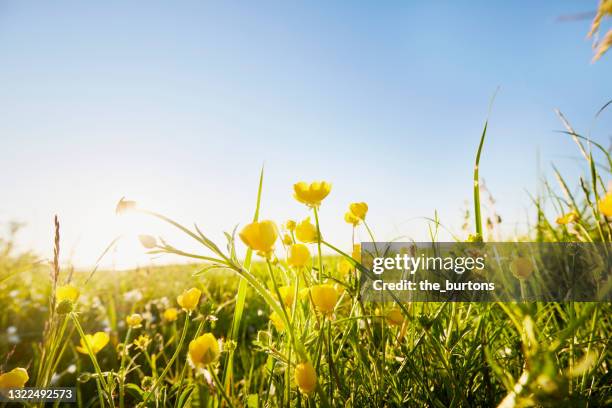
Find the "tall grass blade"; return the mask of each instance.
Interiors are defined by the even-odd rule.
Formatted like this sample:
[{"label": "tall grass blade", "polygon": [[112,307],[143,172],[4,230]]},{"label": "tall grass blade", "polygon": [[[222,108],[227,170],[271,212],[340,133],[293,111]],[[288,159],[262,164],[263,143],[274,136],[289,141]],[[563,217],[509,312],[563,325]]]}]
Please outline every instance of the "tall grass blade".
[{"label": "tall grass blade", "polygon": [[482,239],[483,235],[482,228],[482,220],[480,200],[479,166],[482,151],[487,132],[488,124],[492,106],[499,88],[495,92],[491,99],[487,116],[479,144],[476,157],[473,176],[473,190],[474,200],[475,222],[475,226],[477,239]]},{"label": "tall grass blade", "polygon": [[[240,278],[240,280],[236,297],[234,316],[230,330],[229,338],[237,343],[241,321],[244,310],[246,297],[248,287],[248,283],[245,278]],[[223,382],[226,392],[231,386],[233,367],[233,362],[234,348],[227,354]],[[264,167],[262,166],[260,173],[259,183],[255,210],[253,218],[253,222],[258,221],[259,216],[264,174]],[[249,271],[250,268],[253,250],[249,248],[247,251],[244,263],[244,268]]]}]

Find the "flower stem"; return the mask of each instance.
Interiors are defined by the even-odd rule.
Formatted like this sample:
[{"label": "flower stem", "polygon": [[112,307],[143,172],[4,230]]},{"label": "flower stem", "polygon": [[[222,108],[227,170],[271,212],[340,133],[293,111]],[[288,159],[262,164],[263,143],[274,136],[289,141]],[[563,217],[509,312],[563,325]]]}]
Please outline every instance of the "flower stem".
[{"label": "flower stem", "polygon": [[313,209],[316,224],[317,232],[317,238],[318,256],[319,266],[318,281],[321,282],[323,270],[322,252],[321,247],[321,235],[319,222],[318,211],[316,205]]},{"label": "flower stem", "polygon": [[234,406],[232,402],[225,391],[223,386],[213,368],[209,366],[208,371],[210,372],[213,379],[223,398],[227,403],[230,408],[234,408]]},{"label": "flower stem", "polygon": [[185,321],[180,340],[176,349],[170,360],[160,375],[157,379],[151,390],[146,396],[141,406],[145,406],[147,402],[154,393],[159,385],[160,384],[178,356],[180,352],[186,336],[189,327],[190,315],[191,314],[187,313]]},{"label": "flower stem", "polygon": [[[104,389],[107,394],[109,401],[111,406],[114,406],[109,390],[108,386],[103,376],[100,368],[94,353],[76,316],[77,315],[71,312],[71,317],[83,342],[84,343],[91,360],[94,366],[97,376],[96,380],[100,405],[103,407],[104,406],[102,394],[103,395],[102,388]],[[103,387],[101,387],[102,383]]]},{"label": "flower stem", "polygon": [[125,376],[124,369],[126,357],[127,356],[128,344],[130,340],[131,330],[132,330],[130,326],[127,331],[122,352],[119,373],[120,379],[119,377],[120,383],[120,393],[119,400],[120,408],[124,408],[124,397],[125,391],[124,387],[125,383]]}]

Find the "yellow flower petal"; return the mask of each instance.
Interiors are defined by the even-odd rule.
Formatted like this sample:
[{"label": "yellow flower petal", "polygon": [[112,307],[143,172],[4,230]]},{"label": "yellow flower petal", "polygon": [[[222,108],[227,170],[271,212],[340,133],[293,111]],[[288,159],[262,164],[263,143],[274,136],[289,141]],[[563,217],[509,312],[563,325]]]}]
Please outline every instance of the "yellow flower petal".
[{"label": "yellow flower petal", "polygon": [[131,327],[135,328],[140,326],[143,319],[141,315],[136,313],[126,317],[126,323]]},{"label": "yellow flower petal", "polygon": [[306,243],[313,243],[318,241],[317,229],[315,225],[311,223],[309,216],[305,219],[297,224],[295,231],[296,238],[300,241]]},{"label": "yellow flower petal", "polygon": [[310,288],[312,299],[316,308],[320,311],[324,313],[329,313],[333,311],[338,300],[339,294],[337,290],[333,285],[329,284],[322,284],[314,286]]},{"label": "yellow flower petal", "polygon": [[182,294],[177,297],[177,303],[184,309],[188,311],[194,310],[197,307],[202,291],[196,288],[192,288],[188,290],[185,290]]},{"label": "yellow flower petal", "polygon": [[400,326],[404,321],[404,317],[400,309],[398,308],[394,308],[387,312],[386,318],[388,323],[391,325]]},{"label": "yellow flower petal", "polygon": [[220,351],[219,343],[212,333],[206,333],[191,341],[189,345],[189,356],[193,364],[197,366],[200,365],[207,365],[215,361],[219,357]]},{"label": "yellow flower petal", "polygon": [[612,192],[608,192],[604,197],[600,199],[598,205],[600,212],[606,216],[611,217],[612,217]]},{"label": "yellow flower petal", "polygon": [[309,184],[305,182],[299,182],[294,185],[294,196],[296,200],[309,206],[314,207],[318,207],[321,203],[323,199],[327,197],[331,190],[331,184],[324,181],[314,182]]},{"label": "yellow flower petal", "polygon": [[177,320],[178,315],[178,311],[176,308],[172,307],[167,309],[166,309],[163,314],[164,321],[165,320],[169,322],[172,322],[176,320]]},{"label": "yellow flower petal", "polygon": [[75,347],[77,351],[83,354],[88,354],[87,345],[88,343],[94,355],[96,354],[107,345],[110,339],[108,334],[104,332],[96,332],[94,335],[86,334],[85,339],[81,338],[80,342],[80,346]]},{"label": "yellow flower petal", "polygon": [[534,267],[532,263],[529,259],[525,257],[520,256],[515,258],[510,265],[510,269],[514,276],[520,279],[526,279],[530,277],[534,270]]},{"label": "yellow flower petal", "polygon": [[349,223],[347,224],[353,224],[351,225],[356,226],[362,221],[351,212],[349,211],[345,213],[344,218],[345,222]]},{"label": "yellow flower petal", "polygon": [[80,294],[79,290],[75,287],[71,285],[66,285],[56,288],[56,300],[58,304],[65,300],[75,303],[78,298]]},{"label": "yellow flower petal", "polygon": [[286,306],[291,306],[293,303],[294,299],[295,287],[293,286],[283,286],[278,288],[280,294],[283,301]]},{"label": "yellow flower petal", "polygon": [[368,210],[368,205],[364,202],[357,202],[355,203],[351,203],[349,207],[349,211],[358,219],[364,221],[366,217]]},{"label": "yellow flower petal", "polygon": [[280,316],[275,312],[274,312],[270,314],[269,319],[279,332],[280,331],[284,331],[285,328],[284,323]]},{"label": "yellow flower petal", "polygon": [[6,373],[0,375],[0,389],[23,388],[29,379],[29,376],[25,368],[18,367]]},{"label": "yellow flower petal", "polygon": [[574,212],[570,212],[561,216],[556,219],[556,223],[560,225],[566,225],[570,223],[575,223],[579,219],[578,215]]},{"label": "yellow flower petal", "polygon": [[243,242],[253,250],[256,251],[262,255],[269,255],[272,251],[278,235],[277,228],[273,221],[265,220],[267,221],[254,222],[245,226],[239,234],[239,235]]},{"label": "yellow flower petal", "polygon": [[310,251],[306,245],[300,243],[292,245],[289,249],[289,253],[287,259],[288,264],[295,267],[301,267],[305,266],[310,263],[311,259]]},{"label": "yellow flower petal", "polygon": [[294,376],[295,381],[297,385],[301,392],[307,394],[312,392],[316,389],[317,379],[316,373],[313,365],[309,362],[304,362],[297,365],[295,369]]}]

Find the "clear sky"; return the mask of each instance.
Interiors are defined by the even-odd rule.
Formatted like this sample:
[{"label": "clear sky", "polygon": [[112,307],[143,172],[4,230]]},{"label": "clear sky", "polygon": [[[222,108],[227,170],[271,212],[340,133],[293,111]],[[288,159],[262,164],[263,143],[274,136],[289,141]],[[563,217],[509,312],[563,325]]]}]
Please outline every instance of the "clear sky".
[{"label": "clear sky", "polygon": [[81,266],[91,265],[107,244],[122,231],[130,234],[106,260],[122,267],[150,262],[132,236],[136,232],[161,234],[179,246],[185,241],[153,220],[128,221],[114,217],[114,205],[124,195],[188,224],[195,222],[220,241],[222,232],[251,219],[259,169],[265,161],[266,169],[262,217],[280,220],[305,217],[307,211],[290,197],[293,182],[323,178],[333,183],[333,191],[321,209],[324,235],[346,248],[352,231],[341,219],[349,201],[367,201],[370,205],[369,220],[380,240],[406,235],[418,239],[427,238],[427,223],[417,217],[432,216],[436,208],[443,222],[458,233],[466,200],[470,200],[473,159],[490,98],[499,85],[480,172],[495,197],[507,231],[524,228],[530,206],[527,192],[536,190],[538,150],[545,173],[554,161],[575,186],[582,165],[571,139],[553,132],[562,128],[552,109],[560,108],[578,129],[607,145],[612,122],[610,112],[593,125],[593,114],[612,97],[612,54],[591,65],[592,50],[586,36],[591,21],[557,22],[558,16],[595,10],[597,1],[298,2],[170,2],[166,1],[66,2],[1,1],[0,5],[0,222],[15,220],[28,222],[19,239],[22,248],[32,248],[45,257],[52,253],[52,214],[61,215],[64,257]]}]

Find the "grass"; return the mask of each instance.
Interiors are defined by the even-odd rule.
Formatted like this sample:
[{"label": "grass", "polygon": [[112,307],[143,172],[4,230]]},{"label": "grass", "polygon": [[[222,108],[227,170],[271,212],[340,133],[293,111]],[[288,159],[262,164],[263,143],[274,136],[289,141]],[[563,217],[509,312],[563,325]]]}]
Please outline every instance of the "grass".
[{"label": "grass", "polygon": [[[58,262],[50,269],[30,253],[14,254],[12,235],[0,243],[0,357],[0,373],[23,366],[31,376],[27,386],[77,386],[79,406],[133,407],[138,406],[202,407],[426,406],[441,407],[490,406],[510,407],[537,406],[599,407],[612,404],[610,343],[612,307],[609,303],[409,303],[367,304],[359,296],[359,274],[369,272],[350,255],[352,242],[337,244],[318,239],[310,245],[313,260],[305,267],[292,267],[285,262],[286,245],[276,241],[278,259],[264,259],[249,250],[245,259],[237,258],[235,248],[244,245],[231,232],[224,247],[209,240],[198,227],[188,228],[154,211],[135,209],[151,215],[151,222],[169,223],[200,244],[203,251],[189,254],[159,239],[149,246],[152,253],[175,253],[194,263],[119,272],[96,271],[90,280],[90,272],[60,270]],[[566,133],[574,140],[586,163],[586,175],[575,183],[568,182],[555,167],[554,172],[558,188],[545,181],[542,195],[532,198],[538,217],[531,233],[516,240],[558,242],[611,242],[612,230],[598,203],[607,194],[604,181],[610,178],[612,163],[608,150],[577,133],[561,115]],[[483,221],[478,170],[487,130],[486,123],[478,145],[474,173],[474,219],[470,241],[487,239],[496,223]],[[210,362],[200,364],[189,357],[190,343],[206,332],[223,341],[223,351]],[[340,296],[331,313],[323,313],[313,306],[317,301],[314,291],[299,292],[327,281]],[[177,296],[192,286],[203,292],[195,310],[180,311],[176,320],[164,319],[164,311],[177,306]],[[299,390],[293,375],[297,365],[310,361],[316,372],[316,384],[310,390]],[[87,354],[76,352],[80,337],[99,331],[108,332],[111,341],[99,351],[87,346]],[[70,282],[79,288],[80,296],[68,312],[61,312],[55,289]],[[260,220],[260,203],[264,188],[264,174],[262,169],[252,220]],[[127,327],[125,317],[136,312],[144,317],[141,327]],[[312,210],[317,229],[325,233],[325,225],[319,225],[317,209],[304,208],[304,218]],[[574,222],[557,224],[556,217],[575,212]],[[57,224],[55,260],[59,255],[61,238]],[[440,223],[436,213],[431,236],[436,237]],[[292,298],[286,302],[283,287],[292,287]],[[389,319],[391,311],[400,311],[401,321]],[[322,257],[322,247],[335,253]],[[134,208],[131,202],[123,201],[124,208]],[[278,318],[275,324],[269,320],[273,312]]]}]

